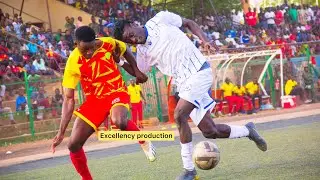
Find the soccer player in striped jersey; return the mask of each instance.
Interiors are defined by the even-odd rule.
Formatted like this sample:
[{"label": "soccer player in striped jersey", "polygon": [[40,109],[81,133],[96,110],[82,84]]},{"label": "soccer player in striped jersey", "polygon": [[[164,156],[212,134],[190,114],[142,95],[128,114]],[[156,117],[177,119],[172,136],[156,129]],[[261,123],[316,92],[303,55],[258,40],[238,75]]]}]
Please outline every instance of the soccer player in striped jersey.
[{"label": "soccer player in striped jersey", "polygon": [[194,21],[183,18],[173,13],[166,11],[161,11],[146,23],[145,26],[141,27],[127,20],[121,20],[116,23],[114,33],[115,38],[130,44],[137,44],[137,64],[139,69],[143,72],[147,72],[151,66],[155,66],[164,74],[173,77],[174,81],[177,86],[180,98],[177,104],[174,115],[180,135],[181,149],[181,153],[183,164],[184,172],[176,178],[185,180],[198,178],[192,159],[192,133],[187,120],[190,117],[206,138],[234,138],[247,137],[255,142],[259,149],[263,151],[267,151],[267,145],[265,141],[258,133],[253,123],[249,123],[244,126],[231,126],[223,124],[216,124],[211,120],[210,113],[216,104],[207,91],[212,88],[213,78],[212,70],[207,60],[202,54],[180,29],[182,27],[186,27],[194,34],[200,38],[205,45],[211,47],[207,38],[201,29]]},{"label": "soccer player in striped jersey", "polygon": [[[68,145],[71,160],[75,168],[83,180],[93,180],[87,165],[87,161],[83,146],[86,141],[98,128],[109,115],[116,126],[122,130],[131,131],[139,131],[138,127],[130,120],[126,119],[129,108],[130,98],[127,92],[127,88],[118,68],[117,64],[121,66],[131,74],[136,77],[138,82],[142,83],[147,81],[147,76],[141,72],[138,68],[133,55],[123,42],[114,39],[110,37],[100,38],[96,39],[94,30],[87,26],[82,26],[77,29],[75,33],[77,46],[69,56],[65,69],[63,80],[63,84],[65,97],[62,108],[62,117],[59,130],[52,143],[52,150],[54,153],[56,147],[62,142],[65,132],[73,114],[77,116],[73,127]],[[74,90],[79,82],[81,83],[86,99],[84,103],[74,112],[75,101],[74,96]],[[149,161],[155,161],[155,150],[151,142],[144,141],[140,141],[141,146]],[[128,63],[120,60],[120,56],[125,57]]]}]

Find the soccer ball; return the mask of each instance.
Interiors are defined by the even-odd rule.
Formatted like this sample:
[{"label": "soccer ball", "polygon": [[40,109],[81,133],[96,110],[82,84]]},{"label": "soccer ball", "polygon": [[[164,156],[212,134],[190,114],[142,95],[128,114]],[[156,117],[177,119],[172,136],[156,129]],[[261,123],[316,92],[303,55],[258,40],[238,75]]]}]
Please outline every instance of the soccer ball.
[{"label": "soccer ball", "polygon": [[216,144],[212,142],[208,141],[202,141],[198,143],[197,143],[193,151],[193,161],[197,166],[199,168],[203,170],[208,170],[212,169],[217,166],[220,160],[220,153]]}]

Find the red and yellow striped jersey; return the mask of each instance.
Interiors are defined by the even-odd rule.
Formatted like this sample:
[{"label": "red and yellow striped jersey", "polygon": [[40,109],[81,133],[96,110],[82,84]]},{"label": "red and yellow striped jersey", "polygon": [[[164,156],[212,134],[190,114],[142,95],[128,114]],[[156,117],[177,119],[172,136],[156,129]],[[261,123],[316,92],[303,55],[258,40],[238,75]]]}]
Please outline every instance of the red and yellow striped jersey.
[{"label": "red and yellow striped jersey", "polygon": [[116,42],[117,41],[120,47],[122,56],[126,50],[126,45],[122,42],[109,37],[97,38],[103,42],[102,46],[97,50],[93,54],[92,58],[88,59],[81,55],[80,51],[76,47],[72,52],[69,57],[66,65],[63,80],[63,87],[68,88],[75,89],[79,81],[86,96],[90,95],[94,95],[98,98],[104,98],[112,93],[117,92],[126,92],[126,87],[116,63],[115,62],[112,55],[112,51],[114,50]]}]

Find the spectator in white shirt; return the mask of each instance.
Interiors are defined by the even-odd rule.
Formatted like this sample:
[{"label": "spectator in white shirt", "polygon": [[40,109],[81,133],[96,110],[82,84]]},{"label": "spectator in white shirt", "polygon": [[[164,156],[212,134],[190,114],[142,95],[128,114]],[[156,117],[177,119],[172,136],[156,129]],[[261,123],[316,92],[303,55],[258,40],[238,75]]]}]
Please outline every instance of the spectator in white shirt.
[{"label": "spectator in white shirt", "polygon": [[307,24],[307,16],[308,18],[307,11],[305,9],[305,7],[301,6],[299,6],[298,11],[298,20],[300,24],[305,25]]},{"label": "spectator in white shirt", "polygon": [[69,46],[65,46],[65,49],[62,50],[63,52],[66,56],[66,57],[70,57],[68,56],[70,55],[72,51],[70,50]]},{"label": "spectator in white shirt", "polygon": [[79,15],[78,20],[76,24],[76,28],[78,28],[84,25],[82,21],[82,17],[80,16]]},{"label": "spectator in white shirt", "polygon": [[75,6],[76,0],[69,0],[67,1],[69,5]]},{"label": "spectator in white shirt", "polygon": [[240,24],[240,19],[238,15],[236,14],[235,10],[232,10],[232,16],[231,14],[232,20],[234,22],[232,22],[234,26],[239,26]]},{"label": "spectator in white shirt", "polygon": [[36,72],[38,72],[42,74],[45,74],[47,70],[46,66],[45,68],[45,63],[43,59],[38,56],[36,56],[34,62],[33,60],[33,64],[35,68]]},{"label": "spectator in white shirt", "polygon": [[215,37],[217,36],[212,36],[212,40],[213,39],[215,44],[218,46],[223,46],[225,45],[221,43],[219,39],[220,38]]},{"label": "spectator in white shirt", "polygon": [[269,28],[270,29],[275,27],[275,22],[274,17],[275,19],[275,14],[272,10],[272,8],[269,8],[267,12],[265,14],[265,18],[267,19],[267,23]]},{"label": "spectator in white shirt", "polygon": [[29,49],[26,43],[21,42],[20,51],[29,51]]},{"label": "spectator in white shirt", "polygon": [[307,7],[307,22],[309,22],[315,19],[314,12],[310,6],[309,5],[305,6]]},{"label": "spectator in white shirt", "polygon": [[[2,113],[7,114],[8,114],[10,121],[11,124],[16,124],[15,120],[14,119],[12,111],[10,107],[4,107],[2,103],[4,100],[5,93],[6,87],[3,83],[3,78],[4,77],[0,76],[0,116],[2,120],[3,117]],[[2,122],[0,122],[0,127],[2,124]]]},{"label": "spectator in white shirt", "polygon": [[238,11],[237,17],[238,15],[237,19],[238,17],[237,21],[239,21],[239,23],[243,25],[245,23],[244,16],[242,11]]},{"label": "spectator in white shirt", "polygon": [[214,31],[211,35],[216,39],[220,39],[220,33],[215,31],[215,33]]},{"label": "spectator in white shirt", "polygon": [[227,43],[230,43],[231,41],[231,44],[237,47],[240,45],[235,41],[235,39],[230,36],[232,35],[227,35],[229,36],[225,39]]},{"label": "spectator in white shirt", "polygon": [[65,51],[62,50],[61,45],[58,44],[57,47],[54,52],[58,54],[64,58],[66,58],[67,57]]},{"label": "spectator in white shirt", "polygon": [[44,39],[44,40],[40,45],[45,49],[51,49],[52,51],[52,47],[53,47],[51,43],[47,41],[49,40],[48,39]]}]

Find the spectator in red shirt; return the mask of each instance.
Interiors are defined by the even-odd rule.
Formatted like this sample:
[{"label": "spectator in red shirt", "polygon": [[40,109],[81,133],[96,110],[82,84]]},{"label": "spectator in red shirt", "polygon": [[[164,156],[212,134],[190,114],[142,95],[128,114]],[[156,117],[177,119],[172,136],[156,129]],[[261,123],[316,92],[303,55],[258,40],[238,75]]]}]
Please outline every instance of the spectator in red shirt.
[{"label": "spectator in red shirt", "polygon": [[0,61],[3,61],[8,59],[8,51],[9,53],[7,46],[6,48],[5,43],[3,40],[0,45]]},{"label": "spectator in red shirt", "polygon": [[290,33],[289,39],[292,41],[296,41],[297,37],[296,33],[297,33],[296,29],[293,29],[291,35]]},{"label": "spectator in red shirt", "polygon": [[[279,37],[278,37],[276,41],[276,44],[279,45],[278,48],[282,48],[281,49],[283,57],[285,57],[286,47],[286,43],[284,38],[283,37],[283,36]],[[277,55],[276,58],[280,58],[280,55]]]},{"label": "spectator in red shirt", "polygon": [[20,68],[12,61],[12,57],[9,62],[9,65],[7,67],[14,75],[18,76],[19,72],[20,74]]},{"label": "spectator in red shirt", "polygon": [[5,77],[7,73],[7,68],[6,64],[2,63],[4,64],[0,64],[0,75],[1,77]]},{"label": "spectator in red shirt", "polygon": [[276,9],[275,18],[275,22],[277,26],[281,26],[282,25],[284,21],[284,17],[283,13],[279,7],[279,5]]},{"label": "spectator in red shirt", "polygon": [[276,42],[274,37],[272,37],[269,39],[270,40],[266,42],[266,45],[271,46],[275,45]]},{"label": "spectator in red shirt", "polygon": [[257,23],[257,15],[255,11],[254,13],[250,7],[249,10],[245,15],[245,18],[248,25],[252,27],[255,27]]},{"label": "spectator in red shirt", "polygon": [[24,63],[28,63],[30,60],[30,56],[29,56],[27,51],[22,51],[22,55],[23,61]]}]

